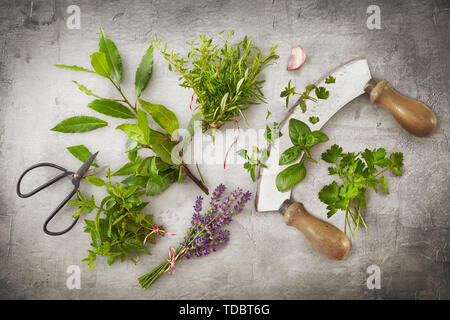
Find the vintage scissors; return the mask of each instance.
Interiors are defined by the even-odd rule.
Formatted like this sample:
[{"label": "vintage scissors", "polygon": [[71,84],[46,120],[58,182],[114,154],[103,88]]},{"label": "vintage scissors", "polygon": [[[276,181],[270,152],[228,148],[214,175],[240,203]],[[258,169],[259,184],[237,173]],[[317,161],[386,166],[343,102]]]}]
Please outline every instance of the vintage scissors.
[{"label": "vintage scissors", "polygon": [[[80,181],[85,177],[94,174],[105,168],[103,167],[88,170],[99,152],[96,152],[79,168],[77,172],[73,172],[55,164],[51,163],[39,163],[32,166],[25,170],[20,177],[17,184],[16,191],[19,197],[24,198],[30,197],[60,180],[66,177],[70,178],[74,188],[49,216],[46,220],[43,226],[44,232],[49,235],[55,236],[64,234],[71,230],[77,222],[79,218],[74,219],[73,223],[67,228],[61,231],[56,232],[48,230],[47,225],[55,216],[77,192],[80,186]],[[25,175],[32,170],[39,167],[50,167],[58,169],[63,172],[30,192],[25,194],[20,191],[20,184]]]}]

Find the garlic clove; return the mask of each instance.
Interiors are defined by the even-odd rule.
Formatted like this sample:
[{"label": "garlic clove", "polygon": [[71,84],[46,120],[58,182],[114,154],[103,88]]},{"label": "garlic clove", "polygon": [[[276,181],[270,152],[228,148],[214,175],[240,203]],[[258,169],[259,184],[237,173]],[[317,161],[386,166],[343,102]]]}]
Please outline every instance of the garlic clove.
[{"label": "garlic clove", "polygon": [[288,71],[292,70],[296,70],[300,68],[304,63],[306,59],[306,53],[304,49],[300,46],[299,45],[297,46],[293,46],[291,50],[291,55],[290,55],[288,63],[287,68]]}]

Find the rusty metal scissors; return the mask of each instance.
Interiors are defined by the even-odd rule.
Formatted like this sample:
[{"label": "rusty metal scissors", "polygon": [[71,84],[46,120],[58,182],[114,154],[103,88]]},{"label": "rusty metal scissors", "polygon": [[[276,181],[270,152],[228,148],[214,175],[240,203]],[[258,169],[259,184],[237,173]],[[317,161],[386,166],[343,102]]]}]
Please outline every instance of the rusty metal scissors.
[{"label": "rusty metal scissors", "polygon": [[[39,163],[30,167],[23,172],[18,181],[16,189],[17,195],[22,198],[27,198],[32,196],[60,180],[66,177],[70,178],[74,188],[49,216],[46,220],[43,226],[43,229],[46,234],[53,236],[61,235],[66,233],[72,229],[77,222],[79,218],[74,219],[72,224],[64,230],[55,232],[48,230],[47,225],[54,217],[73,197],[77,192],[80,186],[80,182],[84,177],[95,174],[99,171],[104,169],[104,167],[97,168],[88,170],[99,152],[95,152],[76,172],[70,171],[58,165],[51,163]],[[34,169],[41,167],[50,167],[58,169],[62,172],[47,182],[27,193],[22,193],[20,187],[22,180],[27,173]]]}]

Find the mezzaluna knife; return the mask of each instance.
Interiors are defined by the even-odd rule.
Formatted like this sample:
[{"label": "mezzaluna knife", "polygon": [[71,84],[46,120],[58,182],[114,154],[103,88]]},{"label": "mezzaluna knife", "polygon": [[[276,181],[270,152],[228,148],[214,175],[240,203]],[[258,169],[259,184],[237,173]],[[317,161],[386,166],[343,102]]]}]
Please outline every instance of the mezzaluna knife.
[{"label": "mezzaluna knife", "polygon": [[348,103],[357,97],[365,93],[369,94],[371,102],[378,104],[390,112],[401,126],[412,134],[420,137],[430,135],[437,128],[437,120],[435,115],[429,108],[419,101],[403,96],[394,90],[387,81],[376,82],[372,79],[366,57],[360,57],[351,60],[337,67],[317,82],[315,86],[324,86],[326,78],[330,75],[336,78],[329,98],[316,103],[306,100],[307,111],[303,114],[298,106],[298,100],[289,111],[287,116],[279,125],[279,129],[282,134],[277,143],[271,146],[270,156],[266,163],[267,167],[260,170],[260,178],[257,186],[256,201],[256,211],[278,211],[283,214],[286,225],[293,226],[303,233],[315,249],[328,258],[334,260],[341,260],[346,256],[350,248],[350,243],[346,235],[339,229],[334,226],[311,215],[301,203],[290,200],[291,191],[281,192],[276,188],[276,176],[283,168],[278,165],[279,155],[289,147],[288,121],[293,118],[305,121],[311,116],[318,116],[321,121],[311,126],[311,130],[318,130],[336,113]]}]

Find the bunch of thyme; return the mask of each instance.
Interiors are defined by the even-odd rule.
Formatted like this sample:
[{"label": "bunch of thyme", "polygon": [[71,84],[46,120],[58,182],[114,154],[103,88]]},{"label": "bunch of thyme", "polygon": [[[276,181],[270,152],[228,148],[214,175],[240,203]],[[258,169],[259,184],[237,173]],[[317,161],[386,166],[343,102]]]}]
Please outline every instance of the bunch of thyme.
[{"label": "bunch of thyme", "polygon": [[144,290],[148,289],[158,278],[166,272],[174,271],[174,263],[184,257],[189,258],[193,256],[198,257],[207,255],[212,252],[215,252],[218,246],[229,241],[230,233],[228,230],[221,230],[222,226],[229,224],[232,220],[233,216],[241,212],[251,197],[251,192],[247,191],[243,193],[242,189],[238,188],[233,191],[221,203],[221,198],[226,189],[225,185],[221,184],[215,190],[210,200],[210,209],[203,215],[201,214],[202,210],[203,198],[198,196],[193,207],[194,211],[191,222],[191,226],[186,234],[182,243],[175,249],[171,246],[169,253],[169,259],[163,262],[149,273],[142,276],[138,279],[141,286]]},{"label": "bunch of thyme", "polygon": [[253,44],[252,38],[245,37],[240,42],[230,43],[235,31],[229,32],[221,45],[215,43],[213,38],[208,38],[204,35],[200,36],[200,41],[187,43],[190,47],[190,51],[185,59],[178,53],[167,53],[167,44],[161,49],[160,42],[153,39],[153,46],[158,49],[169,63],[169,70],[175,70],[180,76],[180,86],[193,89],[196,98],[196,102],[203,116],[203,131],[213,128],[218,128],[228,121],[233,121],[240,115],[247,121],[242,111],[252,104],[266,103],[264,96],[261,89],[264,81],[259,79],[259,74],[270,62],[279,58],[275,51],[277,46],[271,47],[269,54],[264,57],[259,48]]}]

